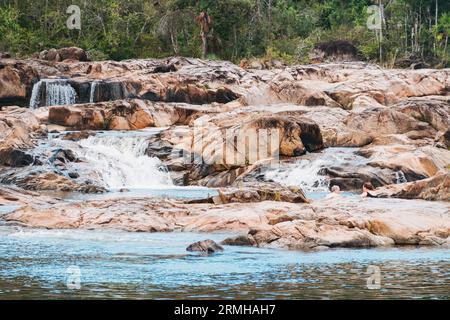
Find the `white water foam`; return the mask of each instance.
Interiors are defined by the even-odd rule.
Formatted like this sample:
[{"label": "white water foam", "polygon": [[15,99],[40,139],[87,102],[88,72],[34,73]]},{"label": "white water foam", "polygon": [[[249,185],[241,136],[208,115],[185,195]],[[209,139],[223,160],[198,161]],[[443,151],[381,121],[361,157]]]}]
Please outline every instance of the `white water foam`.
[{"label": "white water foam", "polygon": [[91,170],[97,174],[99,179],[104,182],[105,186],[110,189],[131,188],[129,189],[146,188],[163,188],[173,186],[169,173],[158,158],[154,157],[150,157],[145,154],[148,144],[146,136],[101,135],[99,136],[92,136],[79,142],[82,148],[76,151],[79,157],[83,158],[89,165]]},{"label": "white water foam", "polygon": [[40,103],[41,89],[43,83],[42,79],[41,81],[39,81],[33,86],[32,93],[30,101],[30,107],[31,109],[35,109],[38,108]]},{"label": "white water foam", "polygon": [[90,88],[90,98],[89,102],[92,103],[94,103],[95,92],[97,88],[99,82],[100,81],[96,80],[92,82]]},{"label": "white water foam", "polygon": [[356,148],[329,148],[319,153],[310,154],[295,162],[290,164],[284,164],[282,168],[273,169],[266,172],[265,175],[265,180],[271,180],[286,186],[298,186],[307,192],[328,192],[329,188],[329,179],[326,175],[321,175],[321,170],[327,167],[338,166],[350,163],[355,166],[368,160],[355,154]]},{"label": "white water foam", "polygon": [[400,184],[408,182],[408,181],[404,173],[402,172],[404,171],[397,171],[396,173],[395,171],[396,180],[396,184]]},{"label": "white water foam", "polygon": [[45,101],[44,106],[64,105],[68,105],[75,104],[77,95],[75,90],[68,82],[66,79],[42,79],[33,86],[32,93],[30,101],[30,108],[34,109],[38,108],[41,104],[42,90],[45,90]]}]

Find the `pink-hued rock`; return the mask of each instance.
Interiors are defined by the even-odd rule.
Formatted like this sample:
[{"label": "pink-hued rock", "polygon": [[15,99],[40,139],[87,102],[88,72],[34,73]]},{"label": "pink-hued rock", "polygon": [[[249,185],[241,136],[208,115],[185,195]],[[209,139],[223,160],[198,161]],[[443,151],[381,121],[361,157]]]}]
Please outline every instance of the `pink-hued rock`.
[{"label": "pink-hued rock", "polygon": [[34,146],[37,137],[41,135],[44,131],[38,120],[30,110],[14,106],[12,107],[7,107],[0,111],[0,165],[19,167],[31,164],[34,160],[32,156],[27,154],[26,150]]},{"label": "pink-hued rock", "polygon": [[447,170],[450,164],[450,150],[429,146],[422,146],[395,144],[383,145],[368,146],[361,149],[359,153],[369,159],[368,165],[381,168],[388,168],[397,171],[402,171],[408,177],[413,180],[428,178],[433,176],[440,172]]},{"label": "pink-hued rock", "polygon": [[387,197],[410,199],[438,200],[443,201],[450,201],[450,174],[447,170],[447,173],[439,174],[427,179],[407,183],[390,185],[377,189],[373,194],[374,196],[382,198]]},{"label": "pink-hued rock", "polygon": [[401,245],[449,245],[450,225],[450,204],[440,202],[428,202],[420,200],[378,199],[370,198],[362,199],[356,198],[342,198],[317,201],[311,204],[299,204],[269,201],[254,203],[231,203],[222,205],[206,204],[186,204],[178,201],[139,199],[107,199],[102,201],[66,202],[51,205],[41,204],[29,205],[6,215],[5,219],[10,222],[15,222],[35,227],[56,228],[111,228],[131,231],[164,232],[168,231],[233,232],[240,236],[225,239],[224,244],[252,245],[294,249],[313,249],[317,247],[367,247]]}]

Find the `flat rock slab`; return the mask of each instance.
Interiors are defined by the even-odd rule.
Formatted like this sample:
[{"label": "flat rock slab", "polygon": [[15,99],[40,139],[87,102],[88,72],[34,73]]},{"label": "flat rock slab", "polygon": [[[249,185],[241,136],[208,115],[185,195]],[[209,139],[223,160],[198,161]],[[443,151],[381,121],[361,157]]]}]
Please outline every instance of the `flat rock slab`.
[{"label": "flat rock slab", "polygon": [[58,228],[112,228],[130,231],[157,232],[183,231],[206,232],[229,232],[236,233],[237,238],[228,238],[225,243],[229,244],[296,249],[308,249],[330,247],[369,247],[399,245],[432,245],[445,246],[449,245],[450,226],[450,203],[442,202],[429,202],[421,200],[377,199],[356,197],[316,201],[311,204],[297,204],[282,202],[268,201],[257,203],[233,203],[221,205],[207,204],[187,204],[176,201],[136,198],[102,200],[104,201],[64,202],[53,204],[29,204],[5,216],[5,220],[33,227]]}]

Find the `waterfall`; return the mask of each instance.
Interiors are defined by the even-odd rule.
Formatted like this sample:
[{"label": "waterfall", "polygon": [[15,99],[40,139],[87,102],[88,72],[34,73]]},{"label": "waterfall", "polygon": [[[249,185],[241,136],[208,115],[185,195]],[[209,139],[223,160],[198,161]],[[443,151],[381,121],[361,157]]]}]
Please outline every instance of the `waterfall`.
[{"label": "waterfall", "polygon": [[288,163],[279,168],[268,169],[265,173],[264,180],[274,181],[283,185],[290,186],[298,186],[307,192],[326,192],[329,188],[329,178],[321,173],[325,167],[343,166],[350,165],[355,167],[364,163],[368,160],[363,157],[355,154],[356,148],[329,148],[319,153],[309,154],[305,156],[293,163]]},{"label": "waterfall", "polygon": [[281,184],[289,186],[299,186],[305,191],[328,191],[329,182],[327,177],[320,174],[321,169],[330,164],[324,159],[318,159],[314,160],[310,159],[298,160],[295,164],[290,164],[287,168],[272,170],[265,173],[265,179],[274,181]]},{"label": "waterfall", "polygon": [[99,82],[100,81],[96,80],[92,82],[91,81],[90,94],[90,98],[89,102],[92,103],[94,103],[95,93],[96,90]]},{"label": "waterfall", "polygon": [[395,173],[396,179],[396,183],[399,184],[405,183],[408,182],[408,181],[404,173],[402,172],[404,171],[396,171]]},{"label": "waterfall", "polygon": [[40,103],[41,89],[43,83],[42,79],[35,84],[34,85],[32,91],[30,102],[30,108],[34,109],[38,108]]},{"label": "waterfall", "polygon": [[[41,106],[66,105],[75,104],[77,95],[75,90],[68,82],[66,79],[43,79],[36,83],[33,87],[30,102],[30,108],[35,109]],[[43,97],[45,98],[45,102],[43,105],[41,99]]]},{"label": "waterfall", "polygon": [[82,148],[76,151],[80,157],[87,161],[90,170],[92,170],[105,185],[108,189],[133,188],[159,188],[173,185],[169,173],[158,158],[154,157],[148,157],[145,153],[148,146],[148,136],[143,135],[139,136],[130,136],[119,134],[95,135],[79,142]]}]

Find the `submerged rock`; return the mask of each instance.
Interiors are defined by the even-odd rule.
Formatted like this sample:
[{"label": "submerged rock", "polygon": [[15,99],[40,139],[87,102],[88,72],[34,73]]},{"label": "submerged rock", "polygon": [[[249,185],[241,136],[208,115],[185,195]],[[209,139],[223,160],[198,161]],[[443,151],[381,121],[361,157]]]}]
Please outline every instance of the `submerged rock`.
[{"label": "submerged rock", "polygon": [[194,252],[195,251],[203,252],[209,254],[210,254],[223,251],[223,247],[218,244],[212,240],[208,239],[208,240],[199,241],[189,245],[186,249],[188,251]]}]

